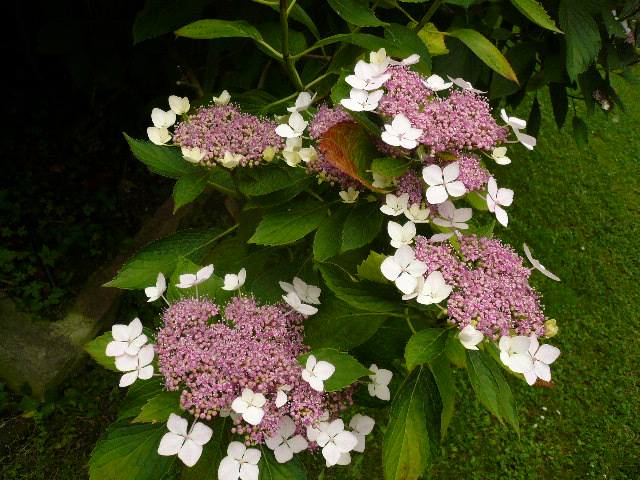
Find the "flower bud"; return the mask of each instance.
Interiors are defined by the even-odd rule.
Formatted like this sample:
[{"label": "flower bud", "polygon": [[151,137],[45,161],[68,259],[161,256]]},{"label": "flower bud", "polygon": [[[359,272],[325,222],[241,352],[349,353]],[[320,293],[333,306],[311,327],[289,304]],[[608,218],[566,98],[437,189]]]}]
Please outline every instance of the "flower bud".
[{"label": "flower bud", "polygon": [[559,329],[556,323],[556,319],[551,319],[547,321],[544,324],[546,330],[545,337],[547,338],[551,338],[557,335],[559,331]]},{"label": "flower bud", "polygon": [[269,146],[263,151],[263,159],[268,162],[272,161],[276,153],[275,147]]}]

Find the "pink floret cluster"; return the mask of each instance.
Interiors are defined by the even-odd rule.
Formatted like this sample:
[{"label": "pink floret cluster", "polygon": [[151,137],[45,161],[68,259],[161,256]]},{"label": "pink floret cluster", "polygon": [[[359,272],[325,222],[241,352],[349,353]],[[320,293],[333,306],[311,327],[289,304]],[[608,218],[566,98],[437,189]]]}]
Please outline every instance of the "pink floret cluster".
[{"label": "pink floret cluster", "polygon": [[282,150],[284,146],[284,139],[274,132],[277,125],[274,121],[243,113],[234,105],[221,106],[213,105],[200,108],[194,115],[190,115],[188,121],[177,123],[174,135],[174,142],[182,147],[192,148],[197,147],[206,153],[200,163],[209,166],[216,166],[224,157],[226,152],[236,155],[242,155],[241,166],[258,165],[263,156],[263,152],[269,147],[275,148],[276,153]]},{"label": "pink floret cluster", "polygon": [[433,244],[423,237],[416,237],[416,258],[426,263],[429,268],[424,277],[436,270],[441,271],[446,282],[455,288],[448,299],[447,308],[450,322],[456,324],[461,329],[473,322],[477,330],[490,337],[496,339],[503,335],[529,335],[534,332],[539,337],[545,334],[545,318],[538,294],[529,284],[530,269],[523,266],[523,260],[511,247],[502,243],[498,240],[470,235],[459,237],[460,247],[458,253],[448,244]]},{"label": "pink floret cluster", "polygon": [[391,76],[384,85],[387,91],[378,104],[377,112],[390,119],[394,118],[397,114],[402,114],[411,120],[418,117],[426,105],[433,101],[435,97],[434,92],[425,86],[423,77],[419,74],[413,71],[407,66],[393,66],[386,72],[391,74]]},{"label": "pink floret cluster", "polygon": [[[248,443],[259,443],[274,435],[285,415],[291,417],[301,432],[325,414],[332,418],[352,402],[350,388],[338,394],[314,391],[301,377],[303,367],[297,363],[297,358],[309,349],[303,345],[302,316],[283,305],[261,305],[252,297],[235,297],[225,306],[223,318],[219,317],[220,307],[206,299],[184,299],[168,307],[163,314],[164,326],[158,333],[156,350],[159,371],[165,376],[166,386],[170,391],[181,391],[180,406],[198,418],[209,419],[218,415],[228,415],[232,401],[241,395],[245,388],[264,395],[267,401],[263,408],[265,414],[259,425],[253,426],[237,418],[231,433],[243,435]],[[278,409],[275,404],[278,388],[291,387],[287,392],[288,402]]]},{"label": "pink floret cluster", "polygon": [[410,207],[415,204],[421,205],[421,204],[425,199],[425,188],[423,180],[415,170],[409,170],[397,178],[397,190],[394,192],[396,196],[400,196],[406,193],[409,197],[408,206]]}]

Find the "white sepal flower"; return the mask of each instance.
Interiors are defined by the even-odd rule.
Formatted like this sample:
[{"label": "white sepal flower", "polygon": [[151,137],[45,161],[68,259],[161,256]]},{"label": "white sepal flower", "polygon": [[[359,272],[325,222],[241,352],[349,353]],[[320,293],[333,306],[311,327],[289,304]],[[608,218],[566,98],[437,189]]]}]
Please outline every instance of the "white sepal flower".
[{"label": "white sepal flower", "polygon": [[418,63],[420,59],[420,55],[416,54],[413,54],[406,58],[401,61],[390,60],[390,64],[398,66],[407,66],[412,65]]},{"label": "white sepal flower", "polygon": [[513,190],[502,188],[498,189],[495,179],[491,177],[488,182],[487,187],[487,196],[486,198],[489,211],[495,213],[497,219],[505,228],[508,224],[508,214],[501,206],[510,206],[512,203],[514,194]]},{"label": "white sepal flower", "polygon": [[382,132],[381,137],[382,140],[389,145],[401,147],[407,149],[414,149],[418,144],[417,139],[422,135],[423,131],[422,129],[413,128],[407,117],[402,114],[398,114],[393,120],[391,124],[384,124],[385,131]]},{"label": "white sepal flower", "polygon": [[155,127],[162,128],[167,128],[171,126],[175,123],[176,119],[176,114],[172,110],[166,111],[166,112],[158,108],[154,108],[151,114],[152,122]]},{"label": "white sepal flower", "polygon": [[251,389],[245,388],[240,397],[235,398],[230,407],[237,413],[242,414],[243,420],[252,425],[257,425],[262,421],[265,412],[262,407],[266,404],[266,397],[261,393],[254,393]]},{"label": "white sepal flower", "polygon": [[502,109],[500,113],[503,120],[508,126],[512,127],[515,135],[519,142],[523,144],[527,149],[532,150],[536,146],[537,140],[533,137],[520,131],[526,127],[528,123],[524,120],[520,119],[516,117],[509,117],[507,114],[505,109]]},{"label": "white sepal flower", "polygon": [[399,248],[403,245],[408,245],[412,243],[416,233],[416,227],[413,222],[409,221],[402,225],[391,220],[388,224],[388,233],[391,239],[390,243],[395,248]]},{"label": "white sepal flower", "polygon": [[370,417],[357,414],[350,420],[349,426],[356,437],[358,442],[353,450],[360,453],[364,452],[366,443],[365,436],[371,433],[376,422]]},{"label": "white sepal flower", "polygon": [[507,336],[502,336],[499,341],[500,357],[501,361],[514,372],[519,373],[523,373],[528,372],[533,369],[533,362],[531,356],[528,352],[531,342],[530,338],[526,336],[517,336],[513,337]]},{"label": "white sepal flower", "polygon": [[126,354],[116,357],[115,362],[116,368],[121,371],[126,372],[121,378],[119,384],[120,387],[126,387],[132,384],[139,378],[145,380],[149,379],[153,376],[154,366],[150,365],[154,357],[154,352],[153,345],[147,345],[140,348],[138,354],[134,356]]},{"label": "white sepal flower", "polygon": [[113,357],[117,357],[126,354],[132,356],[137,355],[141,348],[147,341],[147,336],[142,333],[143,327],[139,318],[134,318],[129,325],[117,324],[112,326],[112,335],[114,339],[107,345],[105,355]]},{"label": "white sepal flower", "polygon": [[354,68],[354,74],[350,75],[345,78],[346,83],[352,87],[357,89],[370,91],[379,89],[390,77],[391,73],[385,73],[387,66],[386,64],[371,63],[371,64],[365,62],[361,60],[357,62]]},{"label": "white sepal flower", "polygon": [[343,203],[348,203],[346,204],[355,203],[360,193],[357,189],[356,191],[353,187],[347,187],[349,188],[345,191],[340,191],[339,194],[340,198],[341,198]]},{"label": "white sepal flower", "polygon": [[308,124],[299,112],[293,112],[289,117],[288,124],[282,124],[278,126],[275,130],[279,136],[287,138],[291,138],[300,137],[304,131]]},{"label": "white sepal flower", "polygon": [[387,257],[380,266],[381,272],[387,279],[394,282],[399,290],[404,294],[409,294],[415,290],[419,282],[418,278],[422,276],[428,269],[426,264],[416,259],[414,250],[409,245],[401,245],[393,256]]},{"label": "white sepal flower", "polygon": [[188,112],[190,108],[190,105],[188,97],[180,97],[173,95],[168,98],[170,109],[177,115],[181,115]]},{"label": "white sepal flower", "polygon": [[377,51],[370,52],[370,63],[380,65],[386,68],[390,62],[390,58],[387,56],[385,48],[382,48]]},{"label": "white sepal flower", "polygon": [[427,80],[423,82],[425,86],[435,92],[449,89],[453,84],[453,82],[445,82],[443,78],[435,74],[430,76]]},{"label": "white sepal flower", "polygon": [[284,392],[288,392],[291,391],[293,387],[289,385],[284,385],[280,387],[278,387],[275,402],[276,407],[279,408],[286,404],[288,401],[288,397],[286,393]]},{"label": "white sepal flower", "polygon": [[414,203],[411,207],[404,211],[405,216],[411,221],[415,223],[429,223],[429,218],[430,210],[427,208],[421,208],[419,204]]},{"label": "white sepal flower", "polygon": [[493,159],[497,164],[502,165],[507,165],[511,163],[511,159],[506,156],[507,151],[507,147],[502,146],[500,147],[496,147],[493,151],[491,155]]},{"label": "white sepal flower", "polygon": [[292,459],[294,454],[298,453],[304,450],[308,447],[308,443],[306,439],[300,435],[294,435],[296,431],[296,426],[293,420],[287,416],[282,421],[277,432],[273,437],[266,439],[265,443],[267,447],[274,451],[274,456],[279,463],[285,463]]},{"label": "white sepal flower", "polygon": [[454,79],[449,76],[448,77],[448,78],[452,83],[461,88],[465,90],[469,91],[473,93],[486,93],[488,92],[478,90],[478,89],[473,88],[472,84],[469,82],[459,77]]},{"label": "white sepal flower", "polygon": [[313,94],[313,96],[309,93],[305,91],[300,93],[296,99],[295,106],[286,108],[290,113],[297,112],[306,110],[312,103],[315,98],[317,94]]},{"label": "white sepal flower", "polygon": [[369,92],[369,91],[353,88],[350,92],[350,97],[341,100],[340,102],[342,106],[348,110],[359,112],[362,111],[372,111],[376,109],[384,93],[382,89]]},{"label": "white sepal flower", "polygon": [[203,423],[195,422],[192,426],[191,430],[187,433],[188,422],[187,420],[173,413],[171,413],[167,423],[168,432],[161,439],[158,449],[158,455],[167,456],[177,455],[187,467],[191,467],[196,464],[202,453],[203,447],[211,438],[213,433],[212,429]]},{"label": "white sepal flower", "polygon": [[392,216],[398,216],[405,212],[408,208],[409,194],[405,192],[403,195],[397,196],[393,194],[387,194],[385,197],[385,203],[380,209],[384,214]]},{"label": "white sepal flower", "polygon": [[466,349],[473,350],[478,350],[477,345],[484,339],[484,335],[480,332],[476,330],[474,326],[469,324],[460,331],[458,336],[459,340]]},{"label": "white sepal flower", "polygon": [[373,180],[372,186],[376,188],[384,189],[392,185],[393,185],[393,178],[386,177],[376,173],[374,172],[372,173],[374,182]]},{"label": "white sepal flower", "polygon": [[229,151],[225,151],[223,158],[218,160],[221,165],[226,168],[232,169],[238,166],[243,158],[242,154],[233,154]]},{"label": "white sepal flower", "polygon": [[181,147],[181,152],[184,159],[192,163],[199,163],[203,159],[206,154],[206,152],[198,147],[191,148],[185,147]]},{"label": "white sepal flower", "polygon": [[231,99],[231,97],[228,91],[227,90],[223,90],[219,97],[212,97],[212,101],[217,105],[219,106],[223,106],[228,105]]},{"label": "white sepal flower", "polygon": [[147,133],[148,137],[151,142],[157,145],[165,145],[167,142],[171,141],[172,137],[167,128],[155,127],[147,127]]},{"label": "white sepal flower", "polygon": [[524,250],[527,257],[534,267],[538,270],[544,275],[553,280],[557,281],[561,281],[560,278],[555,275],[549,271],[537,260],[533,258],[531,252],[529,248],[526,244],[523,244]]},{"label": "white sepal flower", "polygon": [[287,293],[295,292],[297,295],[303,302],[313,304],[320,304],[319,297],[321,293],[321,289],[319,287],[312,285],[306,283],[298,277],[294,277],[292,284],[285,282],[279,282],[280,287]]},{"label": "white sepal flower", "polygon": [[[339,465],[343,466],[348,465],[350,464],[352,459],[350,454],[351,453],[347,452],[345,453],[341,453],[339,458],[335,465]],[[332,464],[331,466],[328,461],[326,461],[326,466],[331,468]]]},{"label": "white sepal flower", "polygon": [[305,367],[302,371],[302,379],[308,382],[313,389],[320,392],[324,391],[324,381],[330,378],[335,371],[335,366],[329,362],[323,361],[318,361],[314,355],[310,355],[307,359]]},{"label": "white sepal flower", "polygon": [[376,364],[372,364],[369,368],[369,370],[375,373],[369,376],[371,383],[368,384],[368,391],[370,396],[378,398],[385,401],[389,401],[391,397],[388,386],[394,374],[390,370],[384,369],[379,369]]},{"label": "white sepal flower", "polygon": [[224,284],[222,289],[229,291],[237,290],[244,285],[246,278],[246,269],[242,268],[237,275],[235,274],[226,274],[224,278]]},{"label": "white sepal flower", "polygon": [[218,470],[218,480],[258,480],[259,476],[259,469],[258,465],[261,455],[260,449],[248,448],[241,442],[235,441],[229,444],[227,451],[228,456],[221,460]]},{"label": "white sepal flower", "polygon": [[315,442],[322,448],[322,453],[327,463],[327,467],[337,464],[342,454],[347,453],[354,449],[357,445],[358,441],[356,436],[352,433],[344,430],[344,424],[341,419],[337,419],[329,423],[323,421],[319,426],[320,432]]},{"label": "white sepal flower", "polygon": [[202,268],[195,274],[184,274],[179,276],[180,283],[174,285],[179,288],[190,288],[203,282],[210,278],[214,271],[214,267],[212,264]]},{"label": "white sepal flower", "polygon": [[[454,205],[451,201],[447,201],[438,205],[438,213],[443,218],[436,218],[432,220],[433,223],[442,227],[450,228],[456,231],[459,229],[467,229],[470,227],[466,222],[470,220],[472,216],[472,208],[464,208],[456,209]],[[453,232],[449,233],[439,234],[434,235],[431,239],[435,241],[440,241],[453,236]]]},{"label": "white sepal flower", "polygon": [[434,271],[426,278],[421,290],[418,294],[416,300],[418,303],[426,305],[438,303],[444,300],[449,296],[453,289],[450,285],[446,284],[445,280],[440,271]]},{"label": "white sepal flower", "polygon": [[317,313],[318,309],[308,304],[302,302],[298,295],[294,291],[282,296],[282,297],[288,305],[292,307],[293,310],[303,315],[309,316]]},{"label": "white sepal flower", "polygon": [[532,358],[533,368],[527,372],[524,372],[525,379],[529,385],[533,385],[538,377],[539,378],[547,382],[551,380],[551,373],[549,365],[555,361],[559,356],[561,352],[558,348],[547,344],[540,345],[535,334],[531,334],[530,337],[531,342],[528,351]]},{"label": "white sepal flower", "polygon": [[455,162],[448,165],[443,169],[437,165],[429,165],[423,169],[423,177],[425,181],[429,186],[426,191],[426,195],[427,201],[431,204],[440,204],[446,201],[450,197],[460,197],[466,193],[466,187],[462,181],[457,180],[460,174],[459,162]]},{"label": "white sepal flower", "polygon": [[167,288],[165,276],[160,272],[157,277],[156,284],[155,286],[145,287],[145,294],[148,298],[148,302],[152,302],[162,297]]},{"label": "white sepal flower", "polygon": [[421,291],[424,284],[424,278],[425,277],[422,276],[418,277],[418,282],[415,288],[410,293],[404,294],[401,297],[403,301],[411,300],[412,299],[416,298]]}]

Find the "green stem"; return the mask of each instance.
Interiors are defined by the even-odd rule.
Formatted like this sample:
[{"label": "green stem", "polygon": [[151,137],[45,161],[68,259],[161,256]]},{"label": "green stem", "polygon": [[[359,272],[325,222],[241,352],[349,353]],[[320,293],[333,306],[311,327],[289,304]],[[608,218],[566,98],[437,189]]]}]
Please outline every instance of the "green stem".
[{"label": "green stem", "polygon": [[305,189],[306,192],[315,198],[323,202],[324,202],[324,199],[317,194],[311,190],[309,189]]},{"label": "green stem", "polygon": [[399,3],[396,3],[395,5],[397,9],[403,13],[411,22],[417,22],[405,9],[401,7]]},{"label": "green stem", "polygon": [[[278,100],[267,105],[265,108],[267,110],[275,106],[295,98],[299,95],[297,92],[293,94]],[[329,72],[322,75],[315,79],[305,86],[304,85],[303,90],[307,90],[311,88],[311,87],[325,78],[333,74]]]},{"label": "green stem", "polygon": [[262,40],[254,40],[258,43],[263,46],[280,59],[283,59],[283,54],[282,54],[269,45],[269,44]]},{"label": "green stem", "polygon": [[280,0],[279,4],[280,6],[280,20],[282,32],[282,56],[286,70],[294,86],[298,92],[304,91],[304,87],[295,66],[295,59],[291,58],[289,50],[288,10],[287,0]]},{"label": "green stem", "polygon": [[257,3],[263,4],[269,6],[277,6],[278,4],[278,0],[271,1],[265,0],[251,0]]},{"label": "green stem", "polygon": [[422,29],[429,21],[438,9],[443,2],[443,0],[435,0],[424,16],[420,21],[414,28],[414,32],[418,32],[422,30]]},{"label": "green stem", "polygon": [[292,0],[288,7],[286,11],[286,12],[288,16],[296,3],[297,0]]},{"label": "green stem", "polygon": [[418,333],[413,326],[411,322],[410,318],[408,314],[408,309],[405,309],[405,312],[407,324],[410,330],[414,335]]}]

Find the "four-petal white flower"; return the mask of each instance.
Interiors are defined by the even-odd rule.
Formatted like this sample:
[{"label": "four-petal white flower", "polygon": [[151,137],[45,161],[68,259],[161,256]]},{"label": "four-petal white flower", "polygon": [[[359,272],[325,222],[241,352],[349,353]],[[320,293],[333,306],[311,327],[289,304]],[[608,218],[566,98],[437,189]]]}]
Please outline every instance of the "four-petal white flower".
[{"label": "four-petal white flower", "polygon": [[203,159],[206,154],[206,152],[198,147],[190,148],[185,147],[181,147],[181,152],[184,159],[192,163],[199,163]]},{"label": "four-petal white flower", "polygon": [[410,294],[415,290],[418,284],[418,278],[422,276],[428,269],[426,264],[416,259],[414,250],[409,245],[401,245],[393,256],[387,257],[381,264],[380,268],[383,275],[389,280],[394,282],[399,290],[405,294]]},{"label": "four-petal white flower", "polygon": [[473,325],[469,324],[460,331],[458,336],[459,340],[466,349],[473,350],[478,350],[477,345],[483,340],[484,336],[482,333],[475,329]]},{"label": "four-petal white flower", "polygon": [[376,364],[372,364],[369,368],[370,371],[375,372],[369,376],[371,383],[368,384],[368,391],[370,396],[378,398],[385,401],[390,401],[390,391],[388,386],[394,374],[389,370],[385,369],[379,369]]},{"label": "four-petal white flower", "polygon": [[446,201],[450,197],[460,197],[466,193],[466,187],[462,181],[457,180],[460,174],[459,163],[455,162],[448,165],[443,169],[437,165],[432,164],[423,169],[423,177],[425,181],[429,186],[426,191],[426,195],[427,201],[431,204],[440,204]]},{"label": "four-petal white flower", "polygon": [[[456,209],[454,205],[451,201],[447,201],[438,205],[438,213],[443,218],[437,218],[433,219],[433,223],[442,227],[450,228],[456,231],[459,229],[467,229],[470,227],[466,222],[470,220],[472,216],[472,208],[464,208]],[[437,234],[431,237],[431,241],[441,241],[453,236],[453,232],[447,233]]]},{"label": "four-petal white flower", "polygon": [[252,425],[257,425],[262,421],[265,412],[262,407],[266,404],[266,397],[261,393],[254,393],[251,389],[245,388],[240,397],[235,398],[230,407],[237,413],[242,414],[243,420]]},{"label": "four-petal white flower", "polygon": [[376,173],[374,172],[372,173],[374,182],[373,180],[372,186],[376,188],[384,189],[392,185],[394,180],[393,178],[386,177]]},{"label": "four-petal white flower", "polygon": [[157,145],[163,145],[170,141],[172,137],[167,128],[159,127],[147,127],[147,133],[148,137],[151,142]]},{"label": "four-petal white flower", "polygon": [[219,106],[223,106],[228,105],[231,99],[231,97],[228,91],[227,90],[223,90],[219,97],[212,97],[212,101],[217,105]]},{"label": "four-petal white flower", "polygon": [[425,280],[421,290],[416,297],[416,301],[421,304],[427,305],[432,304],[439,303],[444,300],[449,296],[453,289],[450,285],[446,284],[445,280],[440,271],[435,271],[429,274]]},{"label": "four-petal white flower", "polygon": [[176,114],[172,110],[164,111],[158,108],[154,108],[151,114],[152,122],[156,128],[167,128],[171,126],[175,123],[176,119]]},{"label": "four-petal white flower", "polygon": [[359,414],[355,414],[350,421],[349,426],[352,430],[352,433],[356,436],[358,444],[353,449],[354,451],[362,453],[365,449],[366,443],[365,436],[371,433],[376,422],[370,417]]},{"label": "four-petal white flower", "polygon": [[300,93],[296,99],[294,107],[288,107],[287,110],[292,113],[294,112],[298,112],[306,110],[312,103],[315,98],[317,94],[313,94],[313,96],[308,92],[305,91]]},{"label": "four-petal white flower", "polygon": [[435,92],[449,89],[453,84],[453,82],[445,82],[443,78],[439,76],[434,74],[427,78],[427,80],[423,82],[426,87]]},{"label": "four-petal white flower", "polygon": [[296,431],[296,426],[293,420],[289,417],[284,417],[277,432],[273,437],[266,439],[265,443],[267,447],[274,451],[274,456],[279,463],[285,463],[292,459],[294,454],[298,453],[304,450],[308,447],[308,442],[302,435],[294,435]]},{"label": "four-petal white flower", "polygon": [[224,278],[224,284],[222,289],[229,291],[237,290],[244,285],[246,278],[246,269],[242,268],[237,275],[235,274],[226,274]]},{"label": "four-petal white flower", "polygon": [[141,348],[147,341],[147,336],[142,333],[143,327],[139,318],[135,318],[129,325],[117,324],[112,326],[112,335],[114,339],[107,345],[105,355],[113,357],[118,357],[125,354],[132,356],[137,355]]},{"label": "four-petal white flower", "polygon": [[221,165],[226,168],[232,169],[238,166],[243,158],[242,154],[233,154],[229,151],[225,151],[223,158],[218,160]]},{"label": "four-petal white flower", "polygon": [[345,191],[340,191],[339,194],[340,198],[341,198],[343,203],[348,203],[346,204],[355,203],[357,199],[359,196],[360,192],[352,187],[347,187],[349,188]]},{"label": "four-petal white flower", "polygon": [[292,284],[285,282],[279,282],[280,287],[287,293],[295,292],[297,295],[303,302],[313,304],[320,304],[319,297],[321,293],[321,289],[319,287],[312,285],[306,283],[298,277],[294,277]]},{"label": "four-petal white flower", "polygon": [[342,454],[347,453],[354,449],[357,445],[358,441],[357,437],[351,432],[345,431],[343,420],[337,419],[329,423],[323,421],[319,426],[319,433],[315,441],[322,449],[322,453],[327,463],[327,466],[332,466],[338,463]]},{"label": "four-petal white flower", "polygon": [[312,389],[320,392],[324,391],[324,381],[330,378],[335,371],[335,366],[327,361],[318,361],[314,355],[310,355],[307,359],[305,367],[302,371],[302,379],[309,383]]},{"label": "four-petal white flower", "polygon": [[188,97],[180,97],[173,95],[168,98],[170,109],[177,115],[181,115],[188,112],[190,108],[190,105]]},{"label": "four-petal white flower", "polygon": [[121,378],[119,384],[120,387],[126,387],[132,384],[139,378],[143,380],[149,379],[153,376],[154,366],[150,365],[154,357],[154,352],[153,345],[146,345],[139,349],[138,354],[134,356],[126,354],[116,357],[115,364],[116,368],[121,371],[126,372]]},{"label": "four-petal white flower", "polygon": [[502,146],[500,147],[496,147],[492,152],[491,156],[496,163],[500,165],[507,165],[511,163],[511,159],[506,156],[507,151],[507,147]]},{"label": "four-petal white flower", "polygon": [[392,216],[399,216],[407,210],[409,198],[409,193],[404,193],[403,195],[397,196],[393,194],[387,194],[385,197],[385,204],[379,208],[384,214]]},{"label": "four-petal white flower", "polygon": [[205,281],[210,278],[214,271],[214,267],[212,264],[202,268],[195,274],[184,274],[179,276],[180,283],[174,285],[179,288],[190,288],[199,284]]},{"label": "four-petal white flower", "polygon": [[293,310],[303,315],[309,316],[317,313],[318,309],[308,304],[302,302],[302,301],[296,292],[291,292],[282,296],[282,297],[288,305],[292,307]]},{"label": "four-petal white flower", "polygon": [[287,138],[291,138],[300,137],[304,131],[308,124],[299,112],[293,112],[289,117],[288,124],[282,124],[276,127],[275,131],[279,136]]},{"label": "four-petal white flower", "polygon": [[343,107],[349,110],[358,112],[363,111],[372,111],[376,109],[385,91],[381,90],[369,91],[354,88],[350,90],[350,97],[341,100],[340,102]]},{"label": "four-petal white flower", "polygon": [[509,117],[507,114],[505,109],[502,109],[500,113],[502,118],[508,126],[512,127],[515,135],[519,142],[523,144],[527,149],[532,150],[536,146],[537,140],[532,136],[525,133],[521,132],[522,129],[526,128],[527,122],[523,120],[516,117]]},{"label": "four-petal white flower", "polygon": [[404,225],[391,221],[388,224],[388,233],[391,239],[390,243],[395,248],[399,248],[403,245],[411,244],[416,234],[416,227],[414,223],[408,220]]},{"label": "four-petal white flower", "polygon": [[528,350],[531,344],[530,338],[526,336],[517,336],[513,337],[507,336],[502,336],[499,341],[500,357],[501,361],[514,372],[519,373],[523,373],[528,372],[533,369],[533,362]]},{"label": "four-petal white flower", "polygon": [[391,73],[385,73],[387,68],[387,64],[367,63],[361,60],[357,62],[354,68],[354,74],[346,77],[345,80],[347,84],[356,89],[371,91],[379,89],[390,77]]},{"label": "four-petal white flower", "polygon": [[392,146],[396,146],[408,149],[414,149],[418,144],[417,139],[422,135],[423,131],[422,129],[413,128],[407,117],[402,114],[398,114],[393,120],[391,124],[384,124],[385,131],[382,132],[381,139],[386,143]]},{"label": "four-petal white flower", "polygon": [[171,412],[167,425],[168,431],[161,439],[158,449],[158,455],[167,456],[177,455],[187,467],[191,467],[196,464],[202,453],[204,445],[211,439],[213,432],[211,428],[204,424],[196,421],[192,426],[189,432],[187,430],[188,424],[187,420]]},{"label": "four-petal white flower", "polygon": [[513,190],[502,188],[498,189],[495,179],[491,177],[488,182],[487,187],[487,196],[486,198],[489,211],[495,213],[497,221],[506,227],[508,224],[508,214],[501,206],[508,206],[512,204],[514,194]]},{"label": "four-petal white flower", "polygon": [[452,77],[448,76],[448,78],[452,83],[461,88],[465,90],[469,91],[473,93],[486,93],[488,92],[478,90],[478,89],[473,88],[472,84],[469,82],[459,77],[454,79]]},{"label": "four-petal white flower", "polygon": [[405,216],[411,221],[415,223],[429,223],[429,218],[430,210],[427,208],[421,208],[419,204],[415,203],[412,206],[404,211]]},{"label": "four-petal white flower", "polygon": [[557,281],[561,281],[560,278],[555,275],[549,271],[537,260],[533,258],[531,252],[529,248],[526,244],[523,244],[524,250],[527,257],[534,267],[538,270],[544,275],[553,280]]},{"label": "four-petal white flower", "polygon": [[259,469],[258,465],[261,455],[260,449],[248,448],[241,442],[235,441],[229,444],[227,451],[228,456],[222,459],[218,469],[218,480],[258,480],[259,476]]},{"label": "four-petal white flower", "polygon": [[167,288],[165,276],[160,272],[157,277],[156,284],[155,286],[145,287],[145,294],[148,298],[148,302],[152,302],[162,297]]},{"label": "four-petal white flower", "polygon": [[547,344],[540,345],[535,334],[531,334],[530,337],[531,342],[528,351],[532,358],[533,365],[532,369],[523,373],[528,384],[533,385],[536,381],[537,377],[545,381],[551,381],[551,373],[549,365],[555,361],[561,353],[558,348]]}]

